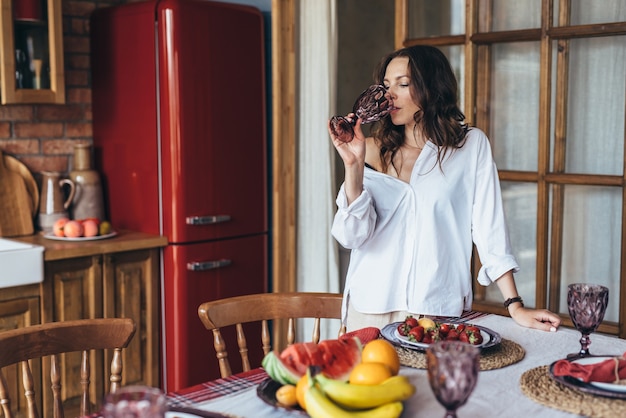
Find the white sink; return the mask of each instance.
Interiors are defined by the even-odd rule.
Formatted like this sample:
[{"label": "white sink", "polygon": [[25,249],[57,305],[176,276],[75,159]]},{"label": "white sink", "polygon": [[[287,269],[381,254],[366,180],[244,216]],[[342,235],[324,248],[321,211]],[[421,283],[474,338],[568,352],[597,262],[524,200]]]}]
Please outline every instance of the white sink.
[{"label": "white sink", "polygon": [[0,288],[4,288],[39,283],[43,282],[44,247],[36,245],[27,244],[7,239],[0,238]]}]

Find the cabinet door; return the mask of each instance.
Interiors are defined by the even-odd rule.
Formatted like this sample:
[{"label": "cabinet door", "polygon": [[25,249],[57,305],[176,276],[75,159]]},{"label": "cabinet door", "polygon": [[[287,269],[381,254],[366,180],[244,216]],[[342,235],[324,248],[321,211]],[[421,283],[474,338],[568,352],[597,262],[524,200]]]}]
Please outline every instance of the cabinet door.
[{"label": "cabinet door", "polygon": [[[16,297],[6,300],[0,301],[0,331],[5,331],[35,325],[40,323],[40,299],[38,295],[27,296],[11,295]],[[4,368],[2,371],[8,386],[9,396],[12,401],[11,408],[15,416],[25,416],[27,411],[26,400],[22,383],[22,378],[21,367],[14,365]],[[33,377],[37,404],[41,406],[42,400],[42,385],[41,364],[41,360],[32,360],[31,365]]]},{"label": "cabinet door", "polygon": [[[122,317],[135,319],[137,330],[127,349],[123,353],[123,370],[122,385],[140,384],[154,386],[159,386],[159,320],[158,315],[159,273],[159,249],[153,249],[110,254],[104,255],[103,274],[103,285],[104,317]],[[105,357],[105,369],[108,373],[111,357]]]},{"label": "cabinet door", "polygon": [[[102,257],[98,256],[84,257],[46,262],[44,269],[45,278],[43,285],[43,322],[61,321],[103,317],[102,296]],[[78,408],[80,404],[81,389],[79,375],[81,359],[81,353],[68,353],[61,357],[61,370],[62,398],[66,399],[64,406],[66,416],[78,416]],[[91,369],[90,384],[90,398],[94,400],[101,400],[108,387],[108,379],[104,373],[102,352],[92,352],[89,360]],[[44,416],[52,416],[52,407],[50,391],[44,391]],[[49,359],[44,359],[43,366],[44,376],[49,376]],[[96,411],[97,405],[92,404],[92,411]]]}]

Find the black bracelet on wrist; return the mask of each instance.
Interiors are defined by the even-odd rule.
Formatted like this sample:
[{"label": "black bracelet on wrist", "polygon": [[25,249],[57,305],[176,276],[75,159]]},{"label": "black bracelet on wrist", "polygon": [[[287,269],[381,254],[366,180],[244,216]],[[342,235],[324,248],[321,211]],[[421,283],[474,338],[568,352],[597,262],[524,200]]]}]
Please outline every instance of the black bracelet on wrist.
[{"label": "black bracelet on wrist", "polygon": [[524,306],[524,304],[521,296],[515,296],[517,297],[509,298],[504,302],[504,307],[506,308],[513,303],[518,302],[520,303],[523,308]]}]

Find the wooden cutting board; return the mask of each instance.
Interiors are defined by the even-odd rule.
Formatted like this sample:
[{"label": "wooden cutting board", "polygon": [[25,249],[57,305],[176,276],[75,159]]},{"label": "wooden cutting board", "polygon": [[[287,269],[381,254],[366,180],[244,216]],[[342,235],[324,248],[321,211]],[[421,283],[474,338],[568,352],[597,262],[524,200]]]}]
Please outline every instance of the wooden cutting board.
[{"label": "wooden cutting board", "polygon": [[37,204],[34,200],[32,183],[25,173],[18,172],[21,168],[13,162],[7,167],[7,158],[13,158],[5,155],[0,151],[0,236],[5,237],[12,237],[30,235],[34,233],[33,217]]}]

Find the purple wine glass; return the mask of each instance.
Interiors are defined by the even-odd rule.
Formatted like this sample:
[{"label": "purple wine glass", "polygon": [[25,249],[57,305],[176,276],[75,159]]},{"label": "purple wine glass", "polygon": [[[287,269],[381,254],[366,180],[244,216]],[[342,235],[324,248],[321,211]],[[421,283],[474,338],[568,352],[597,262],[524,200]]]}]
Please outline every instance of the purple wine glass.
[{"label": "purple wine glass", "polygon": [[580,340],[581,347],[579,352],[568,355],[568,358],[578,358],[590,356],[589,347],[591,343],[590,334],[596,331],[596,330],[603,320],[608,303],[609,293],[609,289],[601,285],[581,283],[577,283],[568,285],[567,301],[569,314],[577,330],[581,332],[582,336]]},{"label": "purple wine glass", "polygon": [[106,395],[102,413],[102,418],[164,418],[167,410],[167,397],[159,388],[139,385],[132,385],[124,387]]},{"label": "purple wine glass", "polygon": [[353,128],[356,123],[356,118],[361,118],[363,124],[375,122],[387,115],[394,109],[393,102],[387,93],[387,89],[381,85],[371,85],[364,91],[360,95],[356,100],[352,111],[357,117],[352,121],[342,116],[332,116],[330,124],[333,135],[343,142],[349,142],[353,139],[355,134]]},{"label": "purple wine glass", "polygon": [[460,341],[444,341],[433,343],[426,351],[428,379],[432,390],[438,402],[446,408],[445,418],[455,418],[457,409],[466,403],[476,384],[478,376],[480,352],[476,346]]}]

